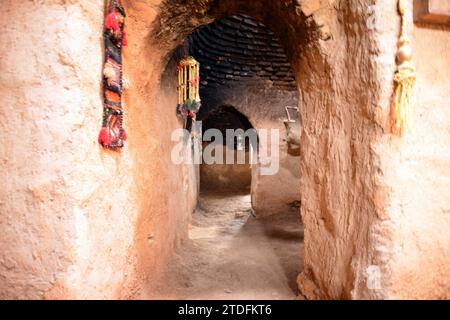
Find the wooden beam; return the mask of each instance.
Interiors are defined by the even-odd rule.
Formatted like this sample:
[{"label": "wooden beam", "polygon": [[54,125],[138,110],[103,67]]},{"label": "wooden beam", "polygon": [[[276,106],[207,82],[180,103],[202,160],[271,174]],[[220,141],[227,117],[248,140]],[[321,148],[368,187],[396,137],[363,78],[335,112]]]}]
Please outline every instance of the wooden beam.
[{"label": "wooden beam", "polygon": [[450,0],[414,0],[414,21],[417,22],[436,24],[446,25],[450,25]]}]

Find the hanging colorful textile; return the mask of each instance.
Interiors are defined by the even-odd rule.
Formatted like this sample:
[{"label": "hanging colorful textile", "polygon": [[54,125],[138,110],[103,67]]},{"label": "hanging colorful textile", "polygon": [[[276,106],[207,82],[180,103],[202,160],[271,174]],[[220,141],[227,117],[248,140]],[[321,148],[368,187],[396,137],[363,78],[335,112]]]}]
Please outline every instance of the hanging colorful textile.
[{"label": "hanging colorful textile", "polygon": [[124,29],[124,20],[126,16],[124,9],[119,0],[107,0],[106,5],[107,13],[105,19],[104,31],[105,59],[103,73],[103,94],[104,102],[102,127],[97,141],[106,148],[122,148],[127,136],[122,126],[123,122],[123,115],[121,99],[123,90],[122,69],[122,47],[127,45],[126,35]]},{"label": "hanging colorful textile", "polygon": [[199,75],[200,65],[193,57],[188,57],[181,60],[177,67],[178,73],[178,98],[177,115],[182,116],[185,120],[185,128],[190,131],[192,124],[196,117],[196,113],[200,110],[201,104],[199,93],[199,89],[200,79]]},{"label": "hanging colorful textile", "polygon": [[409,44],[409,39],[407,34],[406,17],[406,0],[398,0],[398,9],[401,16],[401,31],[397,56],[397,71],[394,76],[395,86],[396,84],[393,111],[394,118],[393,121],[393,133],[401,136],[406,129],[410,128],[410,119],[412,99],[416,76],[415,68],[411,62],[412,58],[412,49]]}]

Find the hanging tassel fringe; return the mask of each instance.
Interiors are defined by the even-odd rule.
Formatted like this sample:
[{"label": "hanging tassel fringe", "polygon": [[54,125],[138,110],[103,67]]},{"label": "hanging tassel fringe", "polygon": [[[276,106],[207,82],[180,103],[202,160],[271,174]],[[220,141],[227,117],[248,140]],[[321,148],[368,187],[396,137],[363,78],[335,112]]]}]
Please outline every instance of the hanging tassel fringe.
[{"label": "hanging tassel fringe", "polygon": [[98,139],[98,143],[102,145],[109,145],[110,143],[109,135],[107,129],[108,128],[102,127],[101,131],[100,131]]},{"label": "hanging tassel fringe", "polygon": [[411,62],[412,58],[412,52],[406,30],[406,23],[405,19],[406,9],[406,5],[404,0],[399,0],[398,7],[402,22],[401,29],[401,33],[397,55],[397,71],[394,76],[395,86],[395,93],[393,111],[393,126],[392,130],[394,134],[401,136],[405,131],[411,127],[411,114],[412,100],[416,76],[415,69]]},{"label": "hanging tassel fringe", "polygon": [[394,77],[394,81],[396,82],[396,86],[394,102],[394,126],[393,130],[395,134],[401,135],[407,130],[411,128],[411,110],[412,98],[415,82],[416,77],[414,68],[407,66],[400,67]]}]

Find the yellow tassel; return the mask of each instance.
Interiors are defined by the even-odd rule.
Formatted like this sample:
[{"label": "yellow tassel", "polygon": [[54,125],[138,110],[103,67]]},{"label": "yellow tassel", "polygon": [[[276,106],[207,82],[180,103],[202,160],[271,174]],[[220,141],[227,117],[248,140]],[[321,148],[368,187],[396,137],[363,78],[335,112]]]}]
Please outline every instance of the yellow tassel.
[{"label": "yellow tassel", "polygon": [[416,77],[414,68],[410,66],[400,66],[397,72],[394,77],[394,81],[396,82],[396,86],[394,102],[394,126],[393,131],[397,134],[402,135],[406,129],[411,129],[411,108],[413,91]]},{"label": "yellow tassel", "polygon": [[401,136],[405,131],[411,127],[411,109],[413,92],[416,78],[416,74],[415,69],[411,62],[412,58],[412,50],[409,44],[409,40],[407,36],[406,28],[405,13],[405,0],[399,0],[398,5],[402,20],[401,33],[397,55],[397,62],[398,68],[394,78],[396,89],[395,87],[394,107],[393,114],[394,118],[392,132]]}]

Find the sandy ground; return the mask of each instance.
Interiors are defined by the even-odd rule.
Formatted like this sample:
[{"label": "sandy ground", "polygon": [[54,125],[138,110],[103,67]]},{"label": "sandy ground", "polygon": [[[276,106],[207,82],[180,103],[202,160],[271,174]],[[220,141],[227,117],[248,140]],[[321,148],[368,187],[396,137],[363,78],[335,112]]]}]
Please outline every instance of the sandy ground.
[{"label": "sandy ground", "polygon": [[252,215],[250,199],[250,195],[227,195],[202,193],[197,210],[193,215],[189,233],[189,239],[178,249],[158,287],[159,298],[168,299],[297,299],[296,278],[303,264],[303,230],[297,208],[278,216],[258,219]]}]

